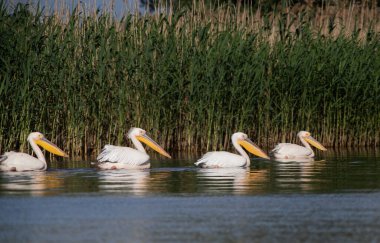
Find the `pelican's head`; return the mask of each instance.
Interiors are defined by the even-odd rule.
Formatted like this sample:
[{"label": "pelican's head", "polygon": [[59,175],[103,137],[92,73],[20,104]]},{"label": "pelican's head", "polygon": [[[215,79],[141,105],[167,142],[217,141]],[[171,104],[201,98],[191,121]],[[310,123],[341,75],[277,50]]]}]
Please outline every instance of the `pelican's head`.
[{"label": "pelican's head", "polygon": [[132,127],[128,132],[127,136],[131,139],[133,137],[140,136],[144,136],[146,133],[146,131],[140,128]]},{"label": "pelican's head", "polygon": [[152,139],[146,134],[146,131],[140,128],[132,127],[128,132],[128,138],[132,139],[134,137],[139,140],[139,141],[144,143],[162,155],[167,157],[170,158],[172,157],[159,145]]},{"label": "pelican's head", "polygon": [[304,139],[306,142],[320,150],[325,151],[327,150],[322,144],[312,137],[310,132],[305,131],[301,131],[298,133],[298,137],[301,139]]},{"label": "pelican's head", "polygon": [[33,132],[29,134],[28,139],[29,142],[33,141],[34,142],[38,145],[42,147],[46,150],[50,152],[59,156],[66,157],[68,157],[68,155],[56,145],[51,142],[45,138],[43,134],[39,132]]},{"label": "pelican's head", "polygon": [[234,133],[231,138],[233,142],[234,141],[235,141],[240,145],[246,149],[246,150],[255,155],[262,158],[269,159],[269,156],[255,144],[249,139],[247,134],[240,132],[236,132],[238,133]]}]

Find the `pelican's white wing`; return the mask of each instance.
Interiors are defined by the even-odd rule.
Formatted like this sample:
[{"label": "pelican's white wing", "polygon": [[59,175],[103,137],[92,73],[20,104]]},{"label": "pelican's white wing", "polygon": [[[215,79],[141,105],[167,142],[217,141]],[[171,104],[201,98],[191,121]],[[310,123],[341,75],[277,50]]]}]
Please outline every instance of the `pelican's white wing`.
[{"label": "pelican's white wing", "polygon": [[19,152],[15,152],[11,151],[12,152],[8,152],[1,156],[0,161],[0,170],[3,171],[37,171],[46,170],[46,164],[38,159],[28,154],[23,153]]},{"label": "pelican's white wing", "polygon": [[102,151],[98,156],[97,158],[98,162],[103,163],[115,163],[122,164],[128,166],[140,166],[148,162],[149,161],[149,157],[150,156],[145,153],[138,151],[138,150],[127,147],[116,146],[110,145],[105,145]]},{"label": "pelican's white wing", "polygon": [[223,151],[217,151],[215,152],[210,152],[206,153],[203,157],[196,162],[195,165],[200,167],[207,168],[218,168],[237,167],[242,167],[246,166],[247,162],[245,158],[242,156],[235,154]]},{"label": "pelican's white wing", "polygon": [[313,156],[313,152],[312,150],[302,146],[296,144],[286,143],[279,143],[270,153],[270,155],[276,158],[288,159],[297,158],[308,158]]}]

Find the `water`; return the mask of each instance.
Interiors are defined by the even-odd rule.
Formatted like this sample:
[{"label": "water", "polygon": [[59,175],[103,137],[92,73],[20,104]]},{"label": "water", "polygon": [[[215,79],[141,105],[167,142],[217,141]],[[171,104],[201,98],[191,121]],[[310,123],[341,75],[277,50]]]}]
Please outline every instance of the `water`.
[{"label": "water", "polygon": [[286,161],[278,162],[253,159],[250,169],[206,169],[194,168],[192,164],[198,156],[184,156],[176,155],[177,159],[162,160],[158,157],[152,159],[152,169],[134,170],[101,171],[91,168],[89,161],[64,161],[51,163],[48,172],[26,172],[0,173],[0,242],[9,241],[15,242],[74,241],[185,242],[236,241],[244,242],[261,241],[273,242],[282,240],[299,242],[308,241],[375,242],[380,240],[380,150],[361,150],[359,151],[331,151],[319,155],[314,161],[298,162]]}]

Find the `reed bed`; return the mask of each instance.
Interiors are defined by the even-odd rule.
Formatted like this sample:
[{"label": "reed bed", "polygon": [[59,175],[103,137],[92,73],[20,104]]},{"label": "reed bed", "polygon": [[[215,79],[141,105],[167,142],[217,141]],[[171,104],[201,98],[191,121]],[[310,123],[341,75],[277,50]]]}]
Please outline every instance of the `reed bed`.
[{"label": "reed bed", "polygon": [[310,130],[326,147],[378,146],[380,141],[380,60],[379,23],[376,11],[369,7],[355,10],[345,8],[335,13],[340,21],[334,21],[327,13],[324,18],[306,8],[296,13],[287,8],[266,14],[250,7],[225,5],[214,8],[195,1],[192,8],[169,9],[168,13],[148,15],[126,14],[121,20],[104,11],[86,11],[79,6],[69,13],[60,9],[47,17],[38,7],[31,11],[29,6],[18,4],[10,14],[4,1],[0,2],[0,151],[29,149],[26,140],[30,131],[41,131],[51,140],[73,155],[96,155],[106,143],[128,145],[124,135],[131,126],[141,127],[168,150],[191,151],[222,149],[230,149],[230,137],[233,132],[244,131],[261,146],[270,147],[279,142],[297,142],[296,133],[300,130]]}]

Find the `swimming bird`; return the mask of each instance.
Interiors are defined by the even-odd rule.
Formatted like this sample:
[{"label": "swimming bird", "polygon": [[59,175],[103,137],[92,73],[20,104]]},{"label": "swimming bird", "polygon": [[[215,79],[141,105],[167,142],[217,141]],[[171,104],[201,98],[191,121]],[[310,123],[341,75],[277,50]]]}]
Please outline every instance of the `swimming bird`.
[{"label": "swimming bird", "polygon": [[309,158],[313,158],[314,156],[314,152],[309,144],[313,145],[315,147],[320,150],[325,151],[327,150],[323,145],[311,136],[310,132],[304,131],[300,131],[297,135],[304,146],[296,145],[298,144],[285,143],[281,143],[277,145],[276,146],[270,153],[271,156],[275,158],[284,159]]},{"label": "swimming bird", "polygon": [[196,166],[204,168],[218,168],[241,167],[248,167],[250,164],[250,159],[248,155],[241,146],[243,146],[246,150],[255,155],[266,159],[270,158],[255,144],[248,138],[247,134],[241,132],[237,132],[231,136],[231,140],[233,144],[236,149],[240,154],[240,155],[224,151],[216,151],[207,153],[195,163]]},{"label": "swimming bird", "polygon": [[143,168],[150,168],[149,156],[146,152],[144,148],[141,143],[142,142],[164,156],[171,158],[171,156],[159,145],[149,137],[146,133],[146,131],[140,128],[131,128],[129,131],[127,136],[131,139],[136,149],[128,147],[117,146],[109,145],[105,145],[103,149],[97,158],[98,161],[97,166],[101,169],[120,169]]},{"label": "swimming bird", "polygon": [[25,153],[17,152],[7,152],[3,155],[0,156],[0,171],[43,171],[47,169],[47,164],[44,156],[41,150],[37,145],[41,146],[46,150],[56,155],[64,157],[68,157],[68,155],[54,144],[45,138],[43,134],[39,132],[33,132],[29,134],[27,139],[36,155],[37,155],[37,158]]}]

